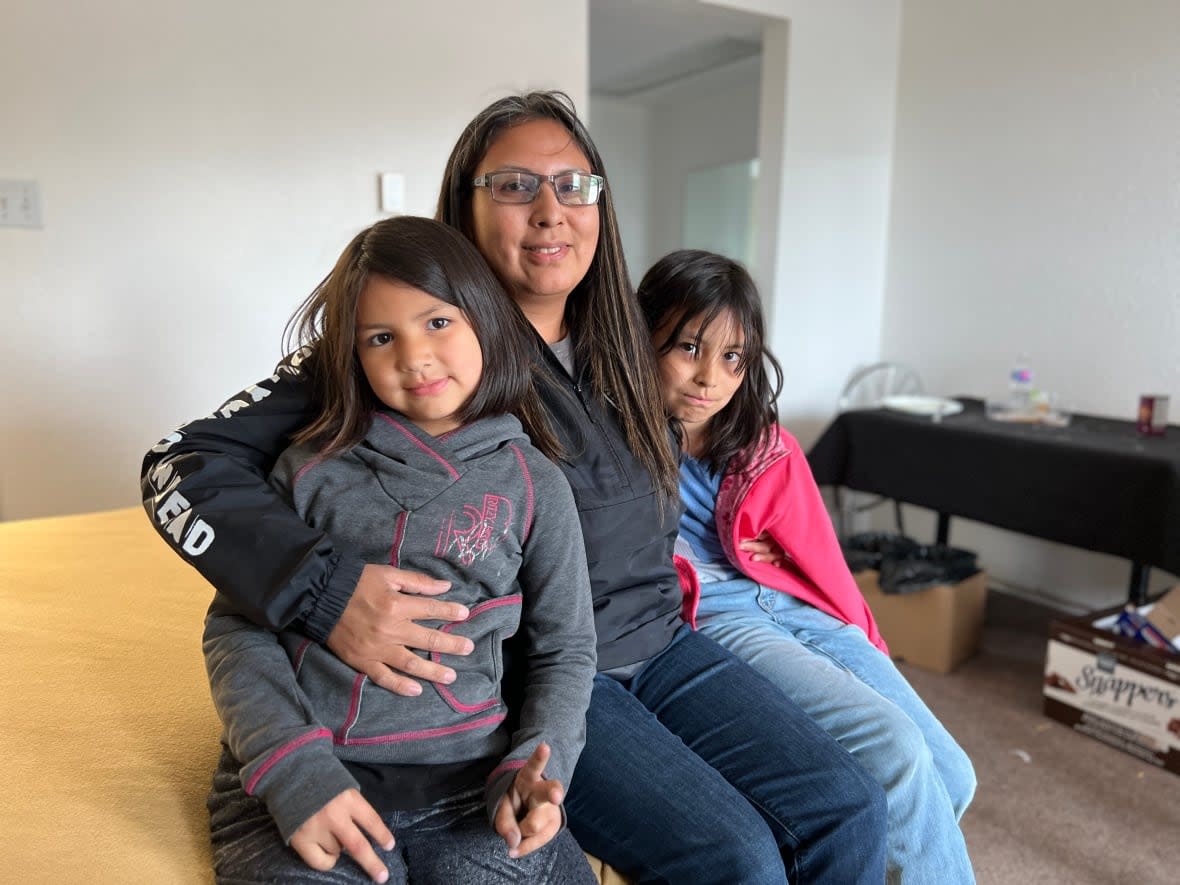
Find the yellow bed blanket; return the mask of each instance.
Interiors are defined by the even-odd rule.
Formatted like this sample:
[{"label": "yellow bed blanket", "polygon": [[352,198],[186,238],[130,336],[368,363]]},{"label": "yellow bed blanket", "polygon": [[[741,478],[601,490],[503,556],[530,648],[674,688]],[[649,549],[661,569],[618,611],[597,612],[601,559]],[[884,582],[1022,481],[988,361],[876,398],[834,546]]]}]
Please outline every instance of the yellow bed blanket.
[{"label": "yellow bed blanket", "polygon": [[[28,883],[73,880],[82,869],[86,882],[212,884],[205,796],[219,750],[219,724],[209,698],[200,647],[203,618],[212,593],[210,586],[160,541],[140,508],[0,523],[0,705],[5,717],[0,755],[6,770],[0,821],[6,849],[0,861],[0,881]],[[603,882],[623,882],[616,873],[591,859]]]}]

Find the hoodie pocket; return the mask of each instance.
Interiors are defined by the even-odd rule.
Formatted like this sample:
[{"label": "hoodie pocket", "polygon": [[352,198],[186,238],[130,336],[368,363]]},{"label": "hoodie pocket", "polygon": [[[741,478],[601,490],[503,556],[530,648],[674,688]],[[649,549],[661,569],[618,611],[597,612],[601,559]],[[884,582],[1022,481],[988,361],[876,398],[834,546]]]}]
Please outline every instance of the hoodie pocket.
[{"label": "hoodie pocket", "polygon": [[468,656],[442,655],[436,652],[431,655],[432,661],[445,664],[456,671],[456,680],[450,685],[435,684],[436,690],[451,708],[460,713],[476,713],[497,706],[501,700],[501,681],[503,677],[503,644],[519,628],[523,598],[519,593],[489,600],[473,607],[466,621],[448,624],[440,629],[470,638],[474,644],[474,651]]}]

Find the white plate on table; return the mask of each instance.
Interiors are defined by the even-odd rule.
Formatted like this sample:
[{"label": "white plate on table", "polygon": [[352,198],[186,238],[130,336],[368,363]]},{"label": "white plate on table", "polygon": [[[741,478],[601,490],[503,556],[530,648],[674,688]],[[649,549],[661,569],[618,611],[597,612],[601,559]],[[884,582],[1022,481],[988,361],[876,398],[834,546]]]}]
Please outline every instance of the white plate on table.
[{"label": "white plate on table", "polygon": [[882,406],[886,408],[911,414],[925,416],[933,416],[938,415],[943,417],[957,414],[963,411],[963,406],[960,402],[947,398],[917,395],[893,395],[884,397],[881,402]]}]

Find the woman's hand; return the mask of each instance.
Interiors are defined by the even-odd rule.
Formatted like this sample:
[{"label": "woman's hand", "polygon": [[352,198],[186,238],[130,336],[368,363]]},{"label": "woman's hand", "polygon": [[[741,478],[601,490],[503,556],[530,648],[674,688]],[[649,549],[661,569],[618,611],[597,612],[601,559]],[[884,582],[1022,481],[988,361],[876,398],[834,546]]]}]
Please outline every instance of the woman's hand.
[{"label": "woman's hand", "polygon": [[375,882],[383,883],[388,880],[388,870],[377,855],[369,841],[370,835],[385,851],[394,848],[394,836],[367,800],[356,789],[350,789],[338,795],[303,823],[291,837],[290,845],[311,868],[321,871],[331,870],[343,852],[347,852],[354,860]]},{"label": "woman's hand", "polygon": [[755,562],[764,562],[779,567],[784,566],[788,557],[781,547],[770,535],[768,531],[764,531],[755,538],[741,541],[738,546],[743,551],[751,554],[750,559]]},{"label": "woman's hand", "polygon": [[495,828],[508,845],[510,858],[522,857],[547,844],[560,830],[562,822],[561,804],[564,797],[564,789],[558,780],[545,780],[543,771],[550,755],[548,744],[540,743],[524,766],[518,772],[511,786],[502,799],[495,814]]},{"label": "woman's hand", "polygon": [[388,566],[371,564],[365,566],[352,596],[326,643],[340,659],[387,690],[406,696],[421,695],[422,685],[415,678],[449,684],[457,677],[452,669],[416,655],[411,648],[452,655],[469,655],[474,647],[470,639],[417,625],[416,621],[431,620],[452,622],[465,620],[469,615],[466,606],[423,597],[436,596],[450,589],[450,583]]}]

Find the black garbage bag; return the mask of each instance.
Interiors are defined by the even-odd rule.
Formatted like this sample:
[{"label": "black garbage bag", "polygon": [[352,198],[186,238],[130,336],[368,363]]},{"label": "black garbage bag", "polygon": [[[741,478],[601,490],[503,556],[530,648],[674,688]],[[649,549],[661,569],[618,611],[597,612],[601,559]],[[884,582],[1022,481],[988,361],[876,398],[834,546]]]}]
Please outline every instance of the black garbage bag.
[{"label": "black garbage bag", "polygon": [[916,541],[900,534],[880,532],[863,532],[851,536],[842,543],[842,549],[847,563],[851,571],[855,572],[867,569],[880,569],[884,558],[903,558],[922,546]]},{"label": "black garbage bag", "polygon": [[977,563],[977,556],[973,551],[937,544],[933,545],[921,545],[903,557],[883,557],[879,571],[879,584],[884,594],[901,594],[919,591],[940,585],[955,585],[981,571]]},{"label": "black garbage bag", "polygon": [[892,594],[915,592],[942,584],[953,585],[981,571],[977,563],[977,555],[973,551],[938,544],[924,545],[908,537],[894,533],[868,532],[850,536],[842,545],[845,558],[852,572],[875,568],[879,573],[878,583],[883,593]]}]

